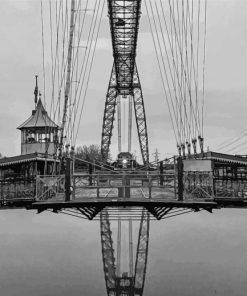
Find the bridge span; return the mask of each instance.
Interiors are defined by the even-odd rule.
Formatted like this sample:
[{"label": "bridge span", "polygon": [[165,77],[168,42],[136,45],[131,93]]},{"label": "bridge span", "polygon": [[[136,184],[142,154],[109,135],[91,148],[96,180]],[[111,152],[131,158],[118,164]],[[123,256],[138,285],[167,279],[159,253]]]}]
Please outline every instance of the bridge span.
[{"label": "bridge span", "polygon": [[[22,208],[37,210],[39,214],[47,209],[56,213],[61,212],[91,220],[100,218],[100,212],[108,211],[112,219],[118,219],[120,209],[123,218],[127,219],[131,216],[134,220],[140,218],[143,209],[149,213],[151,218],[160,220],[168,217],[190,212],[196,212],[203,210],[211,212],[215,209],[229,208],[233,207],[242,208],[247,208],[247,158],[213,152],[207,152],[194,158],[187,158],[175,157],[160,162],[154,165],[147,170],[142,168],[133,171],[103,170],[97,170],[90,165],[88,171],[66,175],[40,175],[35,178],[5,177],[0,179],[1,193],[0,205],[1,209]],[[2,160],[2,166],[7,164],[6,160]],[[8,165],[14,165],[13,158]]]}]

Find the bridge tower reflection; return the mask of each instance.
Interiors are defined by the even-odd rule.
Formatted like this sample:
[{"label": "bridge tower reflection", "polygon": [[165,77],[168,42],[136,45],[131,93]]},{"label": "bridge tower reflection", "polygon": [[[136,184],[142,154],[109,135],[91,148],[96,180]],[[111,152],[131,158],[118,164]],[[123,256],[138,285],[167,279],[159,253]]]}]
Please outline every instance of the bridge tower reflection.
[{"label": "bridge tower reflection", "polygon": [[[117,221],[117,243],[114,244],[114,240],[112,228],[112,221],[107,210],[101,212],[100,218],[101,238],[102,250],[103,264],[107,294],[109,296],[139,296],[143,295],[144,286],[147,264],[149,238],[150,220],[149,213],[145,210],[143,210],[139,223],[138,239],[136,248],[135,265],[133,265],[133,222],[130,218],[126,220],[122,220],[120,215]],[[129,259],[128,270],[123,270],[122,266],[123,244],[122,236],[123,226],[127,226],[128,232],[128,241],[129,249],[128,247]],[[117,251],[115,254],[115,248]]]}]

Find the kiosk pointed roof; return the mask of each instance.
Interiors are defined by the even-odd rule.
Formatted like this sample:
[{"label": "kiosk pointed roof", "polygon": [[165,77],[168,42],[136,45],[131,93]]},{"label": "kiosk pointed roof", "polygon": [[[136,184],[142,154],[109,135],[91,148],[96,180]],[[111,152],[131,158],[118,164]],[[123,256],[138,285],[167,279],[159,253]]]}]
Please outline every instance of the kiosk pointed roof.
[{"label": "kiosk pointed roof", "polygon": [[50,118],[47,113],[42,103],[41,99],[39,99],[35,110],[32,111],[32,114],[24,123],[17,127],[17,129],[22,130],[22,129],[39,128],[52,128],[54,129],[59,128]]}]

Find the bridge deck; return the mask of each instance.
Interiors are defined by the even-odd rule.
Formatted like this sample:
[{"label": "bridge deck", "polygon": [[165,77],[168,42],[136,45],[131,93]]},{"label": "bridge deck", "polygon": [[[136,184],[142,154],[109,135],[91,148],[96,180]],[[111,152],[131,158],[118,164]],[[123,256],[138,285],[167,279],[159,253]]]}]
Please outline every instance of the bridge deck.
[{"label": "bridge deck", "polygon": [[159,220],[169,213],[175,209],[180,209],[184,211],[195,211],[206,210],[210,212],[214,209],[218,208],[217,203],[212,201],[182,201],[167,199],[156,199],[134,198],[104,198],[100,199],[94,198],[84,198],[70,201],[42,201],[33,203],[31,207],[33,209],[37,209],[39,213],[46,210],[53,210],[54,212],[58,212],[63,210],[76,209],[83,215],[90,220],[94,219],[101,211],[105,210],[109,210],[111,213],[117,210],[118,211],[117,216],[120,212],[126,219],[126,216],[133,217],[134,212],[134,217],[141,216],[142,210],[143,209],[147,210],[154,217]]},{"label": "bridge deck", "polygon": [[70,201],[44,201],[36,202],[32,204],[32,208],[39,209],[58,208],[56,209],[67,208],[71,208],[85,206],[95,206],[95,205],[103,207],[144,207],[152,205],[153,206],[158,206],[190,208],[205,207],[211,207],[215,208],[218,206],[217,202],[211,201],[182,201],[167,199],[146,199],[134,198],[128,199],[124,198],[108,199],[86,198],[78,199]]}]

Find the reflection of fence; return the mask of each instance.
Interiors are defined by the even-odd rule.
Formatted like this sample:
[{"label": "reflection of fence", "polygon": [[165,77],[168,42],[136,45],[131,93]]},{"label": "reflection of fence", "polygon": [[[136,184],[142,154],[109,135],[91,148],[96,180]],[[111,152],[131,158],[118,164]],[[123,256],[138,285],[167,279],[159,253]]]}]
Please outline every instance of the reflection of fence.
[{"label": "reflection of fence", "polygon": [[36,200],[40,200],[38,201],[52,199],[59,200],[63,200],[65,195],[64,193],[65,191],[65,177],[64,175],[61,175],[57,176],[37,176],[36,185]]},{"label": "reflection of fence", "polygon": [[1,202],[15,200],[25,200],[34,199],[35,195],[35,192],[36,182],[35,178],[20,177],[16,177],[14,178],[8,178],[0,179],[0,192]]}]

